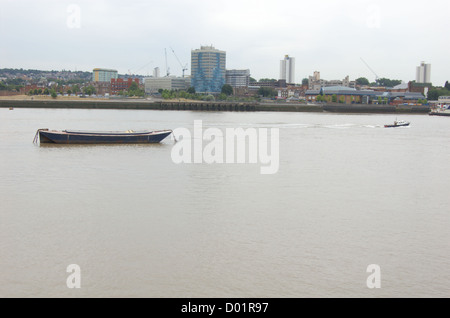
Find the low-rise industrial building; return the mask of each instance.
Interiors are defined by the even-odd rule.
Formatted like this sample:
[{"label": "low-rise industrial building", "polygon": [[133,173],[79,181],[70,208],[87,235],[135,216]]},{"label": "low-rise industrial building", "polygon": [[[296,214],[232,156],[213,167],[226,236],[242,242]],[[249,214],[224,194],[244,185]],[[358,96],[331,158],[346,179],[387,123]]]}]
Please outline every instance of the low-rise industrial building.
[{"label": "low-rise industrial building", "polygon": [[188,77],[180,77],[169,76],[165,77],[153,77],[145,78],[145,94],[153,94],[158,93],[159,89],[166,90],[186,90],[190,87],[191,83],[191,79]]},{"label": "low-rise industrial building", "polygon": [[305,95],[307,102],[314,102],[318,101],[318,96],[324,96],[327,102],[336,102],[346,104],[376,104],[380,103],[383,104],[400,105],[402,104],[415,105],[424,100],[425,96],[423,94],[415,92],[393,92],[369,90],[359,90],[352,88],[340,86],[336,86],[334,87],[323,87],[319,90],[310,90],[306,91]]}]

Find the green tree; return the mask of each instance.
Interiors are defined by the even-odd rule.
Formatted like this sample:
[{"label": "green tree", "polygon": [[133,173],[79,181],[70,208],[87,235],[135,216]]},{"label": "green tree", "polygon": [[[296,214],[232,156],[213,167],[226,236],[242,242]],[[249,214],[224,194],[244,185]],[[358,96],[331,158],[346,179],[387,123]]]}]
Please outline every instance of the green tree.
[{"label": "green tree", "polygon": [[308,85],[309,83],[309,79],[307,78],[303,78],[302,81],[302,85]]},{"label": "green tree", "polygon": [[277,82],[277,80],[275,79],[263,78],[258,81],[260,82]]},{"label": "green tree", "polygon": [[196,93],[195,88],[191,86],[191,87],[188,88],[187,92],[190,94],[195,94]]},{"label": "green tree", "polygon": [[344,96],[341,96],[339,100],[339,103],[345,103],[345,99]]},{"label": "green tree", "polygon": [[57,94],[55,90],[53,88],[51,91],[51,97],[53,98],[57,98]]},{"label": "green tree", "polygon": [[225,95],[229,96],[233,94],[233,89],[231,85],[227,84],[226,84],[222,86],[221,93],[225,94]]},{"label": "green tree", "polygon": [[334,94],[332,96],[332,102],[335,103],[337,102],[337,96],[338,95]]},{"label": "green tree", "polygon": [[139,87],[137,83],[136,82],[132,82],[129,88],[128,87],[128,91],[135,91],[139,89]]},{"label": "green tree", "polygon": [[163,90],[161,93],[162,98],[165,99],[171,99],[172,97],[172,95],[170,91],[168,90]]},{"label": "green tree", "polygon": [[427,95],[427,98],[430,100],[438,100],[439,94],[439,90],[434,88],[430,90],[429,91]]},{"label": "green tree", "polygon": [[427,99],[430,100],[439,100],[437,99],[441,96],[450,96],[450,90],[443,88],[444,89],[433,88],[431,89],[430,89],[427,95]]},{"label": "green tree", "polygon": [[73,84],[72,90],[74,94],[76,94],[80,92],[81,91],[78,85],[76,83],[74,86]]},{"label": "green tree", "polygon": [[222,100],[223,101],[227,99],[227,95],[225,93],[221,93],[220,95],[219,93],[218,100]]},{"label": "green tree", "polygon": [[258,81],[252,77],[250,77],[249,80],[250,83],[255,83]]},{"label": "green tree", "polygon": [[364,86],[362,85],[369,85],[370,83],[368,79],[364,77],[359,77],[361,78],[356,79],[356,84]]},{"label": "green tree", "polygon": [[139,89],[135,92],[135,96],[140,97],[144,97],[145,95],[145,90],[143,89]]},{"label": "green tree", "polygon": [[139,87],[138,83],[134,82],[133,81],[130,85],[130,86],[127,91],[127,95],[129,96],[133,96],[142,97],[145,95],[145,91]]},{"label": "green tree", "polygon": [[88,95],[91,96],[91,95],[96,93],[95,88],[91,85],[87,87],[84,87],[83,89],[83,93]]},{"label": "green tree", "polygon": [[276,93],[274,89],[269,87],[260,87],[258,90],[258,95],[265,97],[272,97],[276,96]]},{"label": "green tree", "polygon": [[400,80],[393,80],[385,78],[381,78],[380,80],[379,78],[377,82],[379,86],[389,87],[393,87],[398,85],[402,83],[402,81]]}]

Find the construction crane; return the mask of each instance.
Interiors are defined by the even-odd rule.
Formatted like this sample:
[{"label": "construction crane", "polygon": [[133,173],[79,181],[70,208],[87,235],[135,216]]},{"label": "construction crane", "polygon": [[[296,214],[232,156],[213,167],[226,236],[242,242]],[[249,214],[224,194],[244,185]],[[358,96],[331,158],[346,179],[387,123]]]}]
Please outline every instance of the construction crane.
[{"label": "construction crane", "polygon": [[362,61],[369,69],[375,76],[375,82],[378,83],[379,77],[367,63],[361,58]]},{"label": "construction crane", "polygon": [[153,61],[149,61],[149,62],[144,65],[144,66],[132,68],[133,69],[128,69],[128,75],[130,76],[132,75],[132,71],[136,74],[141,70],[146,67],[152,63],[153,63]]},{"label": "construction crane", "polygon": [[165,48],[165,55],[166,71],[166,76],[169,77],[170,75],[170,69],[168,68],[167,57],[167,51]]},{"label": "construction crane", "polygon": [[171,49],[174,55],[178,61],[182,69],[182,75],[183,79],[185,76],[185,72],[188,68],[187,69],[188,64],[187,64],[183,66],[183,65],[175,53],[175,52],[172,47]]}]

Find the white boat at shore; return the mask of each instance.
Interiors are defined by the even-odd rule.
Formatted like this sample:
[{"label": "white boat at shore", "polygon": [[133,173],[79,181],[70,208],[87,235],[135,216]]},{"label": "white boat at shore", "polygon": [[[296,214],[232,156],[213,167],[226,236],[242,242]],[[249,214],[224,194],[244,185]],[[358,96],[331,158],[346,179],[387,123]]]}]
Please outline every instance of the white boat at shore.
[{"label": "white boat at shore", "polygon": [[439,104],[441,105],[437,105],[429,114],[429,115],[434,116],[450,116],[450,105],[444,104]]}]

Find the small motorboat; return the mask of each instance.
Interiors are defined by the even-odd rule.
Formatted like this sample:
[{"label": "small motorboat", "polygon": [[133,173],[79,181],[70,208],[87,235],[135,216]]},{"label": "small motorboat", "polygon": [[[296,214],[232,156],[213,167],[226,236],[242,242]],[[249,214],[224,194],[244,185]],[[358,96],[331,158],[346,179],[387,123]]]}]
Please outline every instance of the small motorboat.
[{"label": "small motorboat", "polygon": [[154,143],[158,143],[174,132],[172,130],[150,131],[142,131],[138,132],[130,130],[122,132],[106,131],[107,132],[85,131],[61,130],[38,129],[35,138],[36,143],[39,137],[40,143],[72,144],[121,144]]},{"label": "small motorboat", "polygon": [[394,121],[394,124],[390,125],[386,125],[383,127],[388,128],[405,127],[410,125],[410,122],[408,122],[403,120],[397,121],[398,120]]}]

